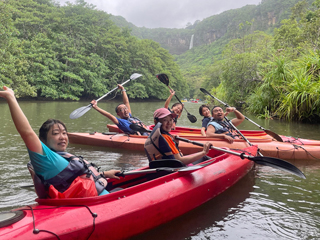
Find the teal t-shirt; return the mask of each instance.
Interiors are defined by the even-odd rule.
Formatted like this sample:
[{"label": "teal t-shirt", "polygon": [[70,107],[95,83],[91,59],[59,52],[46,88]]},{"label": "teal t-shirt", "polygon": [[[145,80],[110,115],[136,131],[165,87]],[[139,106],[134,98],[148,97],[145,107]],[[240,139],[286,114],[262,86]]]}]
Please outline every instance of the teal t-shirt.
[{"label": "teal t-shirt", "polygon": [[[36,174],[41,176],[46,180],[51,178],[55,176],[67,167],[69,163],[67,160],[49,148],[43,143],[41,141],[43,151],[43,155],[32,151],[28,149],[29,156],[35,172]],[[104,195],[109,193],[105,190],[102,191],[100,195]]]},{"label": "teal t-shirt", "polygon": [[44,179],[45,180],[49,179],[55,176],[63,170],[68,166],[69,162],[58,154],[53,151],[49,148],[43,143],[41,141],[43,151],[43,155],[40,154],[35,152],[31,151],[28,149],[30,159],[35,171],[36,175],[41,175]]}]

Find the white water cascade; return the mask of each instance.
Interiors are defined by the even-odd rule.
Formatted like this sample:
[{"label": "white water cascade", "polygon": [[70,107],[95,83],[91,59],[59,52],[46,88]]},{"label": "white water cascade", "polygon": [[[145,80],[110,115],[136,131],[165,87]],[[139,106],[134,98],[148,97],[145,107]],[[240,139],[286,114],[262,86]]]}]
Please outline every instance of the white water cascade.
[{"label": "white water cascade", "polygon": [[190,42],[189,50],[193,48],[193,44],[194,34],[192,34]]}]

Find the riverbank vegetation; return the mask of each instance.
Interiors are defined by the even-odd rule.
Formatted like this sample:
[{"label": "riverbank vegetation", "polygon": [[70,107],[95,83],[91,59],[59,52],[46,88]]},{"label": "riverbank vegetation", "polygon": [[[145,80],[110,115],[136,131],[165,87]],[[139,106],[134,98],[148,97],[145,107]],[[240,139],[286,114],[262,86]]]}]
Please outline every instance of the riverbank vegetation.
[{"label": "riverbank vegetation", "polygon": [[155,75],[164,72],[169,76],[171,85],[179,95],[188,97],[189,88],[172,56],[156,42],[146,39],[142,40],[132,36],[127,28],[122,29],[116,26],[110,19],[110,15],[97,9],[83,0],[77,0],[75,4],[69,4],[63,7],[51,0],[5,0],[0,2],[0,85],[6,85],[13,88],[18,96],[26,97],[30,96],[53,99],[66,99],[77,100],[81,98],[91,98],[100,96],[112,89],[119,83],[128,79],[131,74],[136,72],[144,75],[130,84],[129,97],[138,99],[149,98],[166,99],[169,91],[156,79]]},{"label": "riverbank vegetation", "polygon": [[[263,117],[315,122],[319,121],[320,111],[319,91],[320,54],[319,50],[320,20],[320,0],[305,0],[297,3],[298,0],[264,0],[259,4],[228,11],[188,25],[185,29],[154,29],[138,28],[127,23],[125,19],[109,15],[82,0],[77,0],[75,4],[61,6],[52,0],[0,0],[0,83],[15,89],[17,96],[56,99],[74,100],[99,97],[136,72],[144,75],[130,84],[129,97],[133,99],[165,99],[168,95],[168,89],[154,77],[159,73],[166,73],[169,77],[171,87],[176,90],[179,97],[203,98],[200,87],[210,90],[215,95],[229,104],[245,106],[248,111]],[[190,36],[195,33],[195,47],[188,51]],[[174,49],[183,54],[172,56],[168,51]]]},{"label": "riverbank vegetation", "polygon": [[276,117],[282,119],[316,122],[320,120],[320,38],[320,1],[318,0],[309,6],[306,1],[302,1],[295,5],[289,19],[282,20],[282,25],[274,30],[274,36],[261,32],[256,32],[246,35],[240,39],[231,40],[225,47],[222,53],[222,59],[214,63],[207,69],[202,86],[209,89],[219,98],[223,99],[232,104],[246,102],[247,110],[262,116]]}]

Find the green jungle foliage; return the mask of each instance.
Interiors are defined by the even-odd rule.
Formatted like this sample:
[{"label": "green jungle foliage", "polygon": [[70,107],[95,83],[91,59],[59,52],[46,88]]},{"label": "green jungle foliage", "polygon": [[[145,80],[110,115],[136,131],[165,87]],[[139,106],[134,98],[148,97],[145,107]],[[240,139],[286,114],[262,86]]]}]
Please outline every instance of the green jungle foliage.
[{"label": "green jungle foliage", "polygon": [[[171,52],[176,54],[175,59],[183,71],[183,75],[190,85],[190,96],[195,98],[204,97],[198,89],[202,87],[212,91],[210,92],[227,103],[242,106],[244,102],[247,110],[263,117],[316,122],[320,119],[319,90],[319,72],[320,58],[319,53],[320,1],[308,0],[303,1],[295,0],[264,0],[257,6],[246,6],[240,9],[227,11],[223,13],[189,25],[184,29],[135,29],[136,36],[154,39]],[[190,43],[190,37],[194,34],[194,48],[187,50]]]},{"label": "green jungle foliage", "polygon": [[128,84],[128,94],[130,98],[150,98],[163,99],[167,98],[169,91],[161,82],[156,79],[155,75],[164,72],[169,76],[171,86],[181,96],[189,96],[189,88],[172,56],[156,42],[146,39],[141,39],[131,36],[129,28],[120,29],[110,19],[110,15],[102,11],[98,11],[93,5],[88,4],[83,0],[77,0],[75,4],[70,4],[62,7],[52,0],[5,0],[0,2],[0,85],[6,85],[13,88],[18,96],[31,97],[41,97],[53,99],[68,99],[77,100],[82,97],[89,98],[101,96],[120,83],[126,80],[135,72],[143,74],[142,77]]},{"label": "green jungle foliage", "polygon": [[258,32],[247,35],[241,39],[233,40],[225,47],[223,54],[223,59],[211,66],[207,74],[215,77],[219,77],[219,81],[214,80],[215,84],[212,88],[212,93],[217,95],[220,99],[227,99],[228,103],[236,104],[240,102],[245,102],[248,110],[261,116],[270,117],[277,117],[282,119],[314,122],[318,122],[320,118],[320,49],[319,43],[320,27],[320,0],[316,0],[311,6],[305,1],[300,2],[293,7],[291,17],[282,21],[282,26],[274,31],[274,37],[261,32]]}]

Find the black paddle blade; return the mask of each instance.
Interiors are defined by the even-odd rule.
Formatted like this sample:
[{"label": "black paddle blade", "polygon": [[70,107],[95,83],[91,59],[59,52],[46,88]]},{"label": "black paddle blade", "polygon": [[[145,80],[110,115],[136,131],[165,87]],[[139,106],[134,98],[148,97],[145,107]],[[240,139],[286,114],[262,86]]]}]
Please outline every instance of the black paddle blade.
[{"label": "black paddle blade", "polygon": [[174,168],[178,168],[185,167],[185,163],[184,165],[181,161],[174,159],[158,159],[160,160],[156,160],[149,162],[149,168],[160,168],[165,167]]},{"label": "black paddle blade", "polygon": [[71,118],[69,119],[74,119],[78,118],[82,116],[92,108],[92,106],[90,103],[89,105],[82,107],[79,108],[75,110],[71,113],[69,117]]},{"label": "black paddle blade", "polygon": [[282,170],[293,174],[304,179],[306,179],[305,175],[295,166],[290,163],[280,159],[276,158],[268,157],[264,157],[258,156],[256,157],[249,157],[248,159],[253,161],[258,164],[268,166]]},{"label": "black paddle blade", "polygon": [[275,139],[280,142],[283,142],[283,139],[277,134],[269,130],[266,129],[263,131]]},{"label": "black paddle blade", "polygon": [[137,124],[133,124],[135,123],[131,124],[130,123],[130,128],[135,131],[140,132],[151,132],[151,130],[146,129],[143,127]]},{"label": "black paddle blade", "polygon": [[207,95],[211,95],[206,89],[202,88],[200,88],[200,91]]},{"label": "black paddle blade", "polygon": [[163,83],[168,86],[169,84],[169,79],[167,75],[163,73],[156,75],[156,77]]},{"label": "black paddle blade", "polygon": [[197,118],[195,116],[188,113],[187,116],[191,123],[195,123],[197,120]]}]

